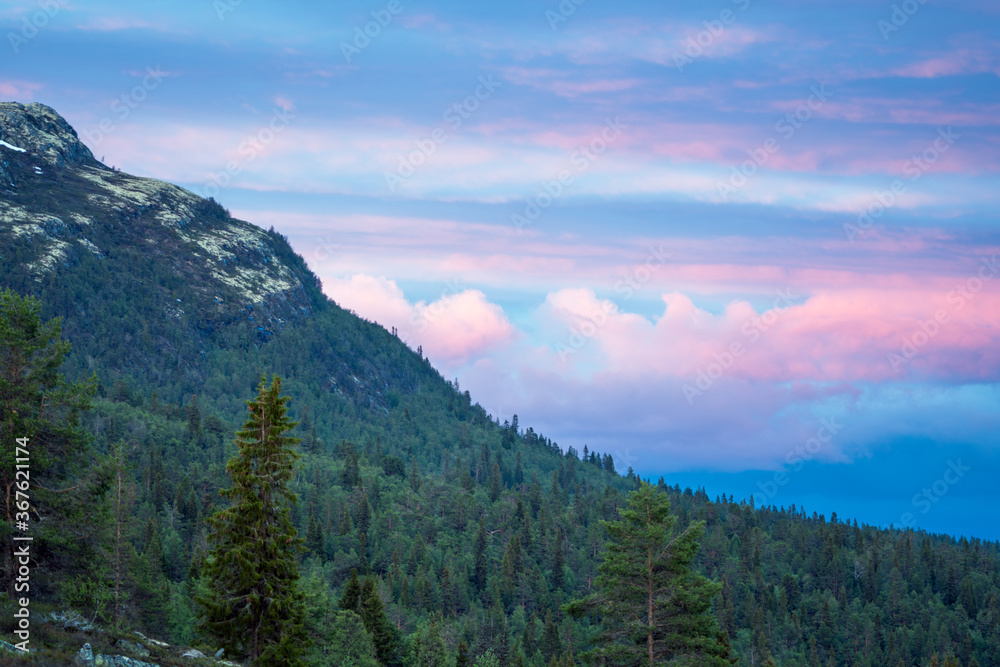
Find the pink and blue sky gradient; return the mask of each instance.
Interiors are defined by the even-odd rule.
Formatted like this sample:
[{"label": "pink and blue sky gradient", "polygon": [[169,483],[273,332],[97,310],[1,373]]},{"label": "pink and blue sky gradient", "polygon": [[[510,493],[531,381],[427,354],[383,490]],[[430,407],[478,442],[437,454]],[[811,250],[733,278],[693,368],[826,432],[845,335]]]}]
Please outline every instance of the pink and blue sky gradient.
[{"label": "pink and blue sky gradient", "polygon": [[[172,181],[223,202],[236,216],[286,233],[338,303],[399,333],[501,421],[513,415],[565,446],[610,452],[623,470],[742,497],[883,524],[1000,538],[1000,434],[1000,4],[987,0],[897,3],[862,0],[720,0],[708,3],[579,1],[480,3],[421,1],[265,5],[238,0],[138,3],[0,2],[2,99],[45,102],[67,117],[99,158],[126,171]],[[942,488],[945,470],[960,463],[964,474]]]}]

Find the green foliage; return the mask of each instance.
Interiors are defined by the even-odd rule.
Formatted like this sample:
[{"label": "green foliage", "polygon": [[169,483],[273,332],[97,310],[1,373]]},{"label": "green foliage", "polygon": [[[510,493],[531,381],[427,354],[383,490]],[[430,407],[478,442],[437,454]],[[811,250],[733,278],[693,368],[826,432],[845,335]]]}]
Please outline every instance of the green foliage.
[{"label": "green foliage", "polygon": [[497,656],[490,650],[475,660],[474,667],[502,667],[502,664]]},{"label": "green foliage", "polygon": [[69,385],[60,372],[71,345],[61,339],[61,320],[41,321],[41,303],[5,288],[0,291],[0,471],[0,486],[3,490],[3,520],[0,526],[0,548],[3,552],[2,591],[15,598],[12,536],[18,522],[26,522],[33,540],[31,551],[32,599],[43,599],[54,596],[59,588],[81,606],[87,603],[86,595],[95,594],[94,605],[100,612],[107,606],[105,596],[97,590],[103,584],[99,536],[108,518],[104,504],[95,512],[109,482],[88,459],[90,441],[80,426],[80,414],[88,408],[96,384],[93,380]]},{"label": "green foliage", "polygon": [[610,537],[595,585],[598,592],[586,599],[567,605],[566,610],[570,614],[598,613],[603,630],[596,640],[600,645],[592,654],[611,665],[654,665],[679,664],[725,666],[736,662],[730,659],[730,648],[719,630],[711,608],[712,600],[722,587],[691,570],[698,548],[698,540],[704,532],[704,523],[696,522],[675,535],[672,530],[677,520],[671,513],[669,501],[651,485],[644,483],[629,495],[626,507],[619,510],[620,520],[602,522]]},{"label": "green foliage", "polygon": [[305,626],[311,640],[311,645],[305,656],[306,664],[319,666],[340,665],[347,667],[378,667],[374,645],[370,634],[364,626],[361,617],[352,610],[339,609],[322,574],[315,569],[310,575],[300,580],[307,611]]},{"label": "green foliage", "polygon": [[[215,264],[193,256],[173,231],[137,211],[128,218],[88,207],[89,184],[83,178],[69,183],[75,211],[94,220],[87,236],[106,256],[82,252],[38,282],[25,268],[36,252],[29,239],[11,240],[0,269],[0,282],[43,297],[44,317],[62,316],[72,347],[62,368],[72,380],[97,372],[102,381],[90,412],[81,412],[77,428],[92,435],[97,452],[58,458],[49,489],[79,488],[49,497],[44,510],[71,516],[76,499],[95,509],[52,533],[53,559],[37,580],[54,600],[63,589],[91,611],[110,585],[107,571],[79,571],[107,561],[109,473],[89,469],[110,444],[124,439],[136,475],[126,621],[176,644],[194,634],[169,603],[197,595],[210,567],[208,518],[227,505],[225,464],[236,452],[230,436],[245,414],[243,398],[265,372],[281,374],[304,444],[300,470],[287,487],[305,502],[290,508],[289,521],[309,542],[307,566],[321,573],[308,587],[338,600],[354,569],[374,579],[388,624],[400,640],[412,637],[440,612],[440,632],[457,664],[462,640],[469,665],[490,650],[503,665],[571,664],[596,629],[591,619],[566,618],[560,604],[592,592],[607,537],[600,520],[614,520],[638,479],[617,478],[610,455],[584,450],[582,459],[529,428],[500,423],[387,330],[342,310],[323,296],[304,263],[277,234],[267,234],[259,248],[232,248],[232,262],[246,268],[281,263],[302,286],[255,302],[210,277]],[[1000,664],[1000,546],[994,543],[853,525],[796,509],[760,508],[664,484],[657,485],[681,523],[706,522],[692,570],[721,581],[713,610],[744,664],[760,664],[766,651],[778,665],[927,665],[933,654],[954,655],[964,664]],[[240,223],[206,211],[184,228],[193,235]],[[309,630],[313,640],[323,645],[337,639]],[[58,210],[36,209],[66,219]]]},{"label": "green foliage", "polygon": [[411,641],[410,652],[408,667],[453,667],[455,662],[444,638],[437,618],[432,618],[429,623],[422,624],[415,633]]},{"label": "green foliage", "polygon": [[284,434],[296,425],[287,416],[287,397],[281,396],[281,380],[275,376],[269,388],[262,377],[256,399],[247,402],[250,415],[242,430],[237,433],[238,452],[226,468],[233,485],[220,493],[232,504],[211,517],[212,532],[208,537],[214,545],[204,568],[208,581],[209,594],[197,599],[203,610],[205,630],[222,641],[225,648],[248,656],[256,665],[299,665],[305,637],[303,627],[304,604],[298,584],[299,574],[296,553],[302,543],[291,520],[291,508],[297,497],[288,489],[297,456],[292,447],[299,440]]}]

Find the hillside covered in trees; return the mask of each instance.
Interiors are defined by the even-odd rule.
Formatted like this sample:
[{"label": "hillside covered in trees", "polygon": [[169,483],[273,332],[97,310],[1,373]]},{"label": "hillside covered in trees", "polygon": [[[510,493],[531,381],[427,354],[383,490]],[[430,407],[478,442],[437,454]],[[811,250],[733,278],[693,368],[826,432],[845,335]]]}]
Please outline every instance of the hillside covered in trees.
[{"label": "hillside covered in trees", "polygon": [[[32,602],[38,612],[77,612],[115,638],[132,632],[213,654],[220,645],[202,629],[198,599],[208,592],[211,517],[229,503],[227,464],[237,452],[235,437],[263,375],[281,376],[299,457],[288,487],[298,498],[289,517],[304,545],[297,557],[310,664],[339,664],[343,655],[363,655],[356,665],[577,665],[600,631],[601,616],[570,614],[571,602],[593,594],[610,536],[601,521],[615,521],[641,481],[606,454],[562,448],[529,426],[496,419],[389,331],[340,308],[323,295],[317,280],[281,235],[232,219],[221,206],[168,185],[115,172],[98,163],[61,118],[42,105],[2,105],[2,138],[26,152],[4,152],[0,218],[0,288],[7,288],[0,353],[5,466],[16,428],[42,428],[69,458],[47,461],[38,502],[67,508],[42,515],[51,530],[40,544]],[[887,531],[791,508],[760,507],[675,486],[662,479],[652,484],[668,499],[679,529],[705,521],[693,568],[719,585],[711,608],[740,665],[835,666],[1000,665],[1000,544],[912,531]],[[63,318],[49,345],[64,337],[72,347],[49,356],[73,386],[60,386],[51,367],[30,395],[64,399],[63,406],[31,426],[8,400],[23,368],[13,363],[27,295],[37,297],[40,322]],[[88,631],[43,631],[40,619],[32,646],[57,656],[75,653]],[[0,627],[4,640],[15,641],[12,599],[6,596]],[[4,550],[11,550],[9,519],[3,532]],[[11,574],[5,567],[3,588],[10,592]],[[34,177],[36,164],[44,164],[45,179]]]}]

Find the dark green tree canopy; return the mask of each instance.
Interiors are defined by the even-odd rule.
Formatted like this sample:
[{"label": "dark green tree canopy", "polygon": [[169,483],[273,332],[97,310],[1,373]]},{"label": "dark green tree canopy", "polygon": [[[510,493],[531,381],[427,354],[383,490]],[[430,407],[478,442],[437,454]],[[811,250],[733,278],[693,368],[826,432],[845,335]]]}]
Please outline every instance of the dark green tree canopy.
[{"label": "dark green tree canopy", "polygon": [[303,596],[297,585],[299,577],[297,554],[303,543],[292,522],[290,510],[297,497],[287,487],[293,476],[297,454],[292,448],[299,440],[285,434],[296,425],[287,416],[287,397],[281,396],[281,381],[276,376],[269,387],[263,377],[255,400],[248,401],[249,418],[237,435],[238,452],[226,467],[233,486],[220,492],[231,504],[210,519],[212,529],[209,538],[213,545],[205,566],[210,594],[198,599],[202,607],[204,629],[221,640],[226,648],[245,655],[258,665],[298,665],[305,645]]},{"label": "dark green tree canopy", "polygon": [[[0,291],[0,485],[3,495],[3,522],[0,528],[0,544],[3,550],[3,588],[9,595],[13,594],[11,538],[16,519],[26,522],[34,540],[32,569],[35,575],[34,590],[44,595],[53,594],[57,571],[65,581],[84,572],[96,558],[90,527],[96,522],[86,520],[90,504],[100,496],[108,482],[96,467],[88,468],[90,439],[80,425],[80,414],[89,407],[96,388],[95,377],[84,383],[68,384],[59,370],[71,345],[62,339],[60,318],[42,322],[41,303],[32,297],[22,297],[9,288]],[[17,516],[15,500],[18,480],[28,486],[29,511]],[[18,475],[17,458],[29,466]],[[17,452],[15,445],[20,441],[26,451]]]},{"label": "dark green tree canopy", "polygon": [[692,566],[704,528],[704,522],[695,522],[679,533],[672,531],[678,519],[671,515],[668,497],[649,484],[643,483],[628,496],[627,506],[619,510],[620,520],[602,522],[610,537],[595,585],[599,592],[569,604],[564,609],[572,615],[597,614],[603,629],[595,640],[599,644],[592,654],[610,665],[654,667],[658,665],[724,666],[733,664],[728,643],[718,626],[711,609],[711,600],[722,586],[694,572]]}]

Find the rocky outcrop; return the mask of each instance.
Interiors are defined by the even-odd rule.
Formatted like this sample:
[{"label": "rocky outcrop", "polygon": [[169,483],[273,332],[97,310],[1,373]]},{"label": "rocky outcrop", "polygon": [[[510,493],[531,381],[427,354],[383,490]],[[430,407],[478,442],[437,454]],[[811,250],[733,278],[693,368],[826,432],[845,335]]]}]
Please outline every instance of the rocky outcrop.
[{"label": "rocky outcrop", "polygon": [[116,642],[115,646],[124,650],[134,655],[138,655],[144,657],[148,657],[150,654],[150,650],[142,645],[122,639],[120,639]]},{"label": "rocky outcrop", "polygon": [[24,105],[16,103],[0,103],[0,139],[18,147],[27,149],[31,147],[31,152],[52,165],[63,166],[70,164],[106,168],[95,159],[91,151],[80,140],[74,129],[58,113],[48,106],[38,103]]}]

